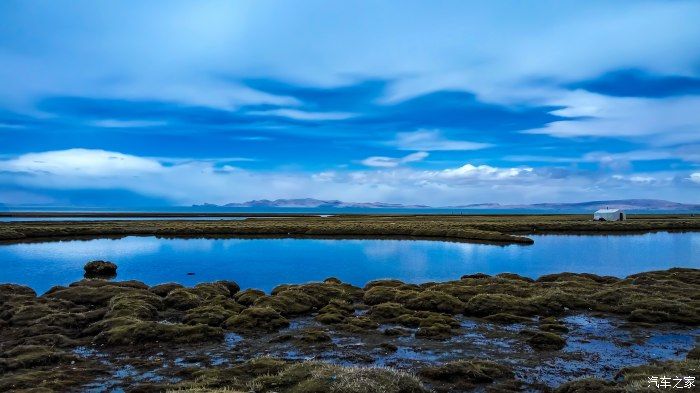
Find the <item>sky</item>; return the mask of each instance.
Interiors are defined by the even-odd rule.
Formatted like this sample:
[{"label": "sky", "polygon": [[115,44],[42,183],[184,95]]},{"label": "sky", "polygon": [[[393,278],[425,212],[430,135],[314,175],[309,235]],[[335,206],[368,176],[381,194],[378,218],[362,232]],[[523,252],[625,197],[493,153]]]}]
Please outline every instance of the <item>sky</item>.
[{"label": "sky", "polygon": [[0,203],[10,205],[101,206],[163,206],[239,202],[255,199],[308,198],[446,206],[492,202],[512,204],[634,198],[652,198],[700,204],[700,22],[699,1],[356,1],[71,1],[7,0],[0,2]]}]

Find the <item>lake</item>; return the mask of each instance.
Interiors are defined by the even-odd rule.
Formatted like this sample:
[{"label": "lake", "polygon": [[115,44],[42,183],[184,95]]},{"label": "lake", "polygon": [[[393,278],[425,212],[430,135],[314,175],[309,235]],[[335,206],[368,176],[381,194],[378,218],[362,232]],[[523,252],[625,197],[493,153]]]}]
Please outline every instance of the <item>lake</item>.
[{"label": "lake", "polygon": [[479,272],[490,274],[510,272],[534,278],[546,274],[566,271],[591,273],[623,277],[638,272],[679,267],[700,268],[700,233],[675,233],[659,232],[650,234],[577,236],[573,235],[550,235],[532,236],[535,245],[511,245],[505,246],[421,240],[338,240],[304,239],[171,239],[131,236],[119,239],[103,239],[7,244],[0,245],[0,283],[12,282],[27,285],[42,293],[54,285],[65,285],[82,278],[83,266],[88,260],[103,259],[118,263],[118,280],[136,279],[150,285],[171,281],[189,285],[223,279],[234,280],[244,288],[258,288],[268,291],[281,283],[302,283],[334,276],[346,282],[361,286],[373,279],[394,278],[413,283],[458,279],[461,275]]},{"label": "lake", "polygon": [[27,222],[50,221],[145,221],[154,220],[156,221],[181,220],[218,221],[223,220],[244,220],[249,217],[231,217],[211,216],[193,217],[195,216],[186,217],[179,216],[157,217],[123,216],[121,217],[97,217],[73,216],[51,217],[19,217],[0,216],[0,222]]}]

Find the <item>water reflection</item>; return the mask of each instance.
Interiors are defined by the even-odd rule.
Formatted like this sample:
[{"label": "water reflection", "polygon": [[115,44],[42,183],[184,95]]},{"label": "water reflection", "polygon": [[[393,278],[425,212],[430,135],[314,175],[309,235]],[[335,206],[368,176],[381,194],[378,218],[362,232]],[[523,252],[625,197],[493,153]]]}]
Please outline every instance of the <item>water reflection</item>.
[{"label": "water reflection", "polygon": [[81,278],[83,264],[90,259],[107,259],[119,264],[118,279],[135,279],[151,284],[174,281],[188,285],[221,279],[235,280],[244,288],[260,288],[267,291],[282,283],[299,283],[323,279],[331,275],[359,286],[377,278],[396,278],[409,282],[438,281],[456,279],[465,274],[480,272],[491,274],[511,272],[535,278],[544,274],[566,271],[622,276],[638,272],[679,266],[700,268],[700,233],[655,233],[629,236],[534,236],[535,244],[530,246],[511,245],[507,246],[415,240],[327,240],[305,239],[161,239],[153,237],[127,237],[120,239],[101,239],[0,245],[0,283],[12,282],[30,285],[40,293],[57,284],[65,285]]}]

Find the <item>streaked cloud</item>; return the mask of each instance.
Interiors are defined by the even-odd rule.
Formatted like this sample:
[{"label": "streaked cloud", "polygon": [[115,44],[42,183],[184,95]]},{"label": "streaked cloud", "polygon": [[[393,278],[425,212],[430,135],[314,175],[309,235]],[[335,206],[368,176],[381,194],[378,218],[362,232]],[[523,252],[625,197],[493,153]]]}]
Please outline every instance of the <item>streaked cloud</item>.
[{"label": "streaked cloud", "polygon": [[474,150],[484,149],[493,146],[493,144],[476,142],[456,140],[452,140],[444,138],[439,131],[420,130],[413,132],[402,132],[397,134],[396,139],[390,143],[401,150],[443,151]]},{"label": "streaked cloud", "polygon": [[373,167],[394,167],[398,166],[402,164],[420,161],[424,159],[430,155],[426,152],[417,152],[398,158],[375,156],[369,157],[361,161],[363,165]]}]

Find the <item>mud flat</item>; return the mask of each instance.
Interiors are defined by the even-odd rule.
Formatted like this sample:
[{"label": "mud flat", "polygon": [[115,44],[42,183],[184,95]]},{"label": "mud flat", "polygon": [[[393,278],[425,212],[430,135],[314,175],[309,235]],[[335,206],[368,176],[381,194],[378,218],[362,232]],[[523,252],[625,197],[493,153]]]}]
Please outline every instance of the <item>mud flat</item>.
[{"label": "mud flat", "polygon": [[646,387],[648,375],[697,376],[700,354],[696,341],[700,328],[700,269],[672,269],[631,275],[625,278],[567,273],[548,275],[535,280],[512,274],[464,276],[453,281],[415,285],[393,280],[371,281],[361,288],[330,278],[318,283],[278,286],[268,294],[254,289],[242,289],[233,281],[221,281],[189,287],[168,283],[149,287],[141,282],[85,279],[64,287],[59,285],[39,296],[30,288],[11,284],[0,285],[0,391],[28,389],[35,391],[103,391],[118,388],[128,391],[387,392],[459,391],[621,391]]},{"label": "mud flat", "polygon": [[30,241],[34,239],[87,237],[115,237],[131,235],[146,235],[180,237],[306,237],[329,238],[417,238],[443,240],[530,244],[534,242],[526,235],[536,233],[635,233],[655,231],[700,231],[700,217],[685,215],[631,216],[629,220],[622,222],[594,222],[589,215],[487,215],[453,216],[428,215],[420,216],[385,216],[339,215],[331,217],[314,217],[252,218],[234,221],[80,221],[56,221],[12,222],[0,224],[0,240],[11,241]]}]

